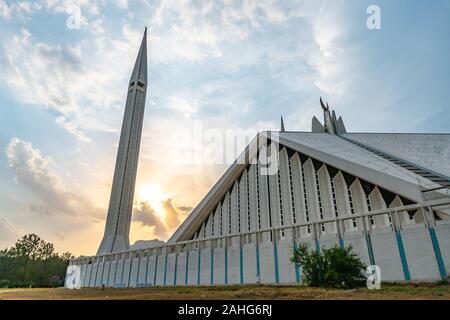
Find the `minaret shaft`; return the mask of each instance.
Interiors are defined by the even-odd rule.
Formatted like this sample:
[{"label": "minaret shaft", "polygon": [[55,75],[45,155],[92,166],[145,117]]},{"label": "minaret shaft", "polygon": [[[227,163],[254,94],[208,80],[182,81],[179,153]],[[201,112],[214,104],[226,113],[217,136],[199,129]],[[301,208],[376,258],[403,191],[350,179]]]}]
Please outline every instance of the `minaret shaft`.
[{"label": "minaret shaft", "polygon": [[143,39],[133,71],[129,85],[121,132],[110,199],[104,236],[98,250],[97,255],[126,250],[130,249],[129,239],[129,235],[137,170],[145,104],[147,84],[147,59],[146,30]]}]

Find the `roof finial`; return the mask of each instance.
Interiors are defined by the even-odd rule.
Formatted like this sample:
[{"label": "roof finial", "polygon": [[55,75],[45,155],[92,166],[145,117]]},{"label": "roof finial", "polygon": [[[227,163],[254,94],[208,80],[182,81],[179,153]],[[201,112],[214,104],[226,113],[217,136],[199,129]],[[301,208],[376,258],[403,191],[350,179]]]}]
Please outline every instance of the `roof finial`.
[{"label": "roof finial", "polygon": [[326,106],[325,105],[323,102],[321,96],[320,98],[320,102],[321,106],[324,111],[328,111],[329,109],[328,102]]},{"label": "roof finial", "polygon": [[281,116],[281,128],[280,132],[285,132],[285,128],[283,118],[283,116]]}]

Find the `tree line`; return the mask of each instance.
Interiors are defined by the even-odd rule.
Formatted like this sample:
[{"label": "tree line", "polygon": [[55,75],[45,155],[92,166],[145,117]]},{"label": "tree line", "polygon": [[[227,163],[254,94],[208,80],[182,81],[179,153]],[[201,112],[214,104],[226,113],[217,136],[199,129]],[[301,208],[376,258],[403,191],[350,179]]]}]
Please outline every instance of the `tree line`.
[{"label": "tree line", "polygon": [[17,241],[14,246],[0,251],[0,287],[56,287],[64,285],[64,279],[69,260],[73,258],[73,255],[67,252],[62,254],[56,252],[53,244],[45,241],[35,234],[27,234]]}]

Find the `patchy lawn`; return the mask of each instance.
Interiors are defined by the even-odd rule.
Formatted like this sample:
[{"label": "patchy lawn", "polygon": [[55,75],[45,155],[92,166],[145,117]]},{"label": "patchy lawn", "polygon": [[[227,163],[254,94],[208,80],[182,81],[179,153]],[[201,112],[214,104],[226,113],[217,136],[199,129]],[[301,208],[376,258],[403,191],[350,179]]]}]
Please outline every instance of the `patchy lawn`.
[{"label": "patchy lawn", "polygon": [[450,300],[450,284],[445,284],[383,284],[381,290],[370,290],[366,289],[346,290],[312,288],[293,286],[228,286],[206,287],[162,287],[131,289],[91,288],[76,290],[70,290],[62,288],[0,289],[0,300],[14,299],[51,300],[58,299],[68,300],[73,299],[77,300],[94,299],[132,299],[143,300],[150,299],[154,300],[183,299],[195,300],[208,299],[322,299],[443,299]]}]

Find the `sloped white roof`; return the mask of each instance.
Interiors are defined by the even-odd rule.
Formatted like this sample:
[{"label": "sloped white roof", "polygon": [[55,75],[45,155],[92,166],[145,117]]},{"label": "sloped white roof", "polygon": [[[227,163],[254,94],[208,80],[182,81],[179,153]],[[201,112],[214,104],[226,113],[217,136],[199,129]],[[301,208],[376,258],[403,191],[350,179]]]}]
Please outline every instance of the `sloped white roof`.
[{"label": "sloped white roof", "polygon": [[450,178],[450,134],[424,134],[384,133],[348,133],[343,136],[398,157],[399,157],[444,175]]},{"label": "sloped white roof", "polygon": [[[336,135],[325,133],[297,132],[271,132],[272,138],[274,134],[278,135],[280,144],[284,145],[294,150],[328,164],[357,177],[414,201],[421,202],[423,198],[421,191],[422,187],[432,188],[438,185],[412,172],[374,154]],[[234,163],[225,173],[206,195],[172,236],[168,242],[172,243],[178,241],[186,240],[187,235],[194,232],[224,195],[233,182],[241,173],[245,169],[245,165],[241,165]],[[424,168],[430,166],[425,162],[421,164]],[[267,131],[260,134],[267,136]],[[413,144],[413,137],[408,140]],[[353,139],[354,134],[350,134]]]},{"label": "sloped white roof", "polygon": [[[432,182],[410,171],[399,166],[337,136],[325,133],[318,133],[293,132],[289,133],[280,133],[280,143],[284,144],[298,151],[336,167],[351,174],[378,185],[383,186],[387,189],[400,194],[403,194],[391,186],[391,182],[386,184],[388,177],[394,177],[408,183],[415,185],[424,185],[429,187],[434,186]],[[370,174],[372,171],[375,175]],[[420,192],[418,188],[415,189]]]}]

